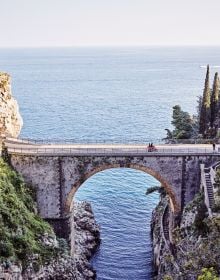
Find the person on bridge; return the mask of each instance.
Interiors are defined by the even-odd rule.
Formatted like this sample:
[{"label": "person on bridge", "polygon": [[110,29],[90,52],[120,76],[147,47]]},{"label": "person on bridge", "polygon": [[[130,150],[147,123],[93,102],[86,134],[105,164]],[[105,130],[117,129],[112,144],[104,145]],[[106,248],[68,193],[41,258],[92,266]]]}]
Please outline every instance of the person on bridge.
[{"label": "person on bridge", "polygon": [[213,151],[215,151],[215,146],[216,146],[214,142],[213,144]]},{"label": "person on bridge", "polygon": [[156,147],[152,144],[154,143],[149,143],[148,148],[148,152],[152,152],[157,151]]}]

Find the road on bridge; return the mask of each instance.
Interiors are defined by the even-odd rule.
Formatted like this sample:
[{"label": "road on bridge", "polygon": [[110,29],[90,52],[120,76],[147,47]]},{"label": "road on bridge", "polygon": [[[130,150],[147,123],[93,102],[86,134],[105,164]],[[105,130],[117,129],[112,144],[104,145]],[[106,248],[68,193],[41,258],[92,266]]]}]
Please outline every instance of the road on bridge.
[{"label": "road on bridge", "polygon": [[147,156],[156,155],[188,155],[211,154],[215,153],[220,155],[218,152],[218,146],[214,152],[211,144],[173,144],[155,145],[157,151],[149,152],[148,149],[148,145],[144,144],[51,144],[38,144],[33,142],[20,139],[16,139],[8,138],[5,142],[6,146],[8,150],[9,154],[19,154],[42,155],[49,155],[53,156],[58,155],[107,155],[149,155]]}]

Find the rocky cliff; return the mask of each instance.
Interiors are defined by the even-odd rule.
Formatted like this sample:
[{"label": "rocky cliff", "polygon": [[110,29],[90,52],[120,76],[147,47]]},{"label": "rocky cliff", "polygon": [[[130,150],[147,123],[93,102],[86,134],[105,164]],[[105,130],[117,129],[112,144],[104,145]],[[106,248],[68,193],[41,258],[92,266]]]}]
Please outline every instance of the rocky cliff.
[{"label": "rocky cliff", "polygon": [[54,234],[45,234],[41,236],[41,241],[43,246],[52,250],[54,255],[43,264],[40,264],[39,254],[30,254],[28,259],[26,261],[26,267],[23,266],[22,263],[17,260],[16,262],[6,259],[0,263],[0,279],[21,280],[27,280],[31,279],[40,280],[48,280],[52,279],[57,280],[92,280],[96,279],[96,274],[89,262],[100,243],[99,232],[99,228],[95,221],[91,206],[88,202],[84,202],[80,203],[76,203],[73,216],[72,217],[72,227],[75,228],[75,237],[74,235],[75,250],[71,256],[70,253],[70,249],[66,241],[61,239],[57,240]]},{"label": "rocky cliff", "polygon": [[[88,202],[75,202],[73,207],[71,220],[72,230],[72,241],[74,244],[72,255],[70,255],[70,249],[65,240],[59,241],[58,247],[62,247],[61,253],[60,253],[50,261],[47,265],[42,266],[36,273],[33,269],[33,265],[31,262],[28,268],[23,275],[23,280],[33,279],[40,280],[48,280],[52,279],[57,280],[61,279],[72,280],[92,280],[96,279],[96,274],[89,262],[100,243],[100,234],[99,227],[96,222],[94,216],[91,206]],[[44,239],[44,244],[48,245],[49,244],[56,246],[56,241],[52,239],[48,241],[47,235]]]},{"label": "rocky cliff", "polygon": [[81,280],[91,279],[95,279],[96,275],[89,262],[90,258],[92,257],[100,243],[100,230],[98,225],[95,220],[95,219],[90,203],[86,202],[76,202],[75,200],[74,204],[71,221],[72,227],[71,233],[72,247],[72,252],[75,262],[77,279],[83,279]]},{"label": "rocky cliff", "polygon": [[75,203],[71,220],[74,242],[74,247],[71,256],[70,251],[70,247],[67,241],[63,239],[57,239],[50,225],[38,216],[36,206],[30,186],[26,186],[21,176],[14,171],[0,158],[0,279],[21,280],[33,279],[38,280],[56,279],[87,280],[95,279],[96,275],[89,263],[90,259],[100,242],[99,235],[99,228],[95,221],[90,203],[85,202],[79,203]]},{"label": "rocky cliff", "polygon": [[220,218],[218,215],[213,217],[208,217],[208,213],[204,203],[204,198],[202,193],[196,195],[193,201],[186,206],[183,212],[179,226],[173,229],[170,233],[172,242],[167,242],[164,238],[164,227],[163,216],[166,206],[166,199],[162,199],[153,214],[152,221],[152,230],[154,254],[155,280],[184,280],[211,279],[215,280],[219,279],[220,271]]},{"label": "rocky cliff", "polygon": [[10,76],[6,73],[0,72],[0,136],[4,136],[13,137],[17,138],[19,136],[23,123],[19,110],[18,105],[16,101],[13,97],[11,91],[11,80]]}]

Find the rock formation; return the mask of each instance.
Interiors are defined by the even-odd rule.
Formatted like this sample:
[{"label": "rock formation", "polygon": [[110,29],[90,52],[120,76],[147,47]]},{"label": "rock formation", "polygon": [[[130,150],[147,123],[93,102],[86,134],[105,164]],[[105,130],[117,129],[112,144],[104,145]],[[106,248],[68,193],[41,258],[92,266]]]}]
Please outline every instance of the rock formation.
[{"label": "rock formation", "polygon": [[96,222],[91,206],[88,202],[74,202],[74,205],[71,224],[72,224],[72,241],[73,239],[72,248],[72,253],[75,261],[76,269],[76,275],[78,280],[95,279],[96,275],[91,266],[89,262],[90,259],[95,252],[100,243],[100,231],[99,227]]},{"label": "rock formation", "polygon": [[[60,256],[52,261],[48,266],[43,267],[36,275],[34,279],[42,280],[57,279],[65,279],[88,280],[92,280],[96,278],[96,273],[92,268],[89,262],[90,259],[96,250],[100,243],[100,236],[99,227],[95,221],[94,215],[91,206],[88,202],[74,202],[71,220],[72,230],[72,239],[74,244],[72,254],[72,256],[67,254]],[[24,279],[30,279],[25,277]]]},{"label": "rock formation", "polygon": [[17,138],[19,136],[23,123],[21,116],[19,112],[19,108],[16,100],[12,97],[11,88],[11,80],[10,76],[6,73],[0,72],[0,136],[5,136]]},{"label": "rock formation", "polygon": [[172,237],[172,243],[166,242],[163,235],[164,230],[163,215],[166,206],[166,202],[163,198],[153,213],[152,222],[152,235],[153,239],[154,261],[155,274],[153,279],[158,280],[181,280],[185,279],[189,280],[206,279],[219,279],[220,273],[220,262],[219,264],[220,254],[219,250],[220,246],[220,215],[218,214],[212,217],[208,217],[208,213],[204,203],[204,198],[203,193],[199,193],[195,197],[184,209],[180,221],[179,226],[175,227],[170,234]]},{"label": "rock formation", "polygon": [[91,206],[88,202],[75,202],[71,219],[74,241],[74,250],[71,257],[69,247],[64,239],[63,241],[62,239],[57,241],[55,236],[47,235],[42,236],[41,239],[44,246],[48,246],[59,252],[49,263],[39,266],[37,258],[37,255],[30,256],[30,258],[27,262],[27,266],[22,274],[22,270],[21,264],[11,263],[9,267],[5,270],[4,264],[0,265],[0,279],[21,280],[35,279],[36,280],[48,280],[52,279],[57,280],[63,279],[64,280],[92,280],[96,279],[96,274],[89,262],[90,259],[94,253],[100,242],[100,238],[99,227],[95,221]]}]

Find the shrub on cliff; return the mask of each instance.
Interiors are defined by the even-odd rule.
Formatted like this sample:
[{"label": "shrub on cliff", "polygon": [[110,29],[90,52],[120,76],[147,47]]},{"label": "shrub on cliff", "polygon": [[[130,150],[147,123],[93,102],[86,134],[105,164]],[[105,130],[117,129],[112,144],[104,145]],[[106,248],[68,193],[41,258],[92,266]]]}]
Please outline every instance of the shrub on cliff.
[{"label": "shrub on cliff", "polygon": [[[220,274],[220,217],[206,217],[205,212],[204,203],[201,195],[197,195],[191,203],[191,207],[187,206],[188,210],[183,213],[187,214],[190,210],[193,214],[196,210],[196,217],[194,221],[190,227],[184,228],[176,228],[173,232],[173,238],[176,250],[175,258],[177,263],[180,268],[181,276],[183,278],[176,278],[179,279],[186,279],[190,274],[191,279],[214,279],[220,279],[214,277]],[[175,275],[176,271],[172,271],[171,275]],[[171,269],[175,270],[175,266]]]},{"label": "shrub on cliff", "polygon": [[220,211],[220,169],[217,169],[215,177],[214,189],[215,187],[214,196],[214,204],[212,208],[212,211],[216,213],[219,213]]},{"label": "shrub on cliff", "polygon": [[171,124],[174,126],[174,130],[170,131],[169,129],[166,129],[167,133],[167,137],[165,138],[166,140],[183,139],[188,139],[193,138],[197,135],[198,131],[197,124],[197,120],[195,117],[191,117],[188,112],[183,111],[179,105],[177,105],[173,107],[173,112]]},{"label": "shrub on cliff", "polygon": [[219,278],[216,272],[213,267],[209,268],[203,268],[202,271],[201,275],[198,276],[198,280],[219,280]]},{"label": "shrub on cliff", "polygon": [[166,194],[166,192],[163,186],[152,186],[154,187],[149,187],[146,192],[146,195],[149,195],[155,192],[158,192],[161,196],[165,196]]},{"label": "shrub on cliff", "polygon": [[0,158],[0,260],[10,259],[15,260],[19,260],[26,264],[29,257],[34,254],[37,254],[39,262],[44,261],[54,254],[54,248],[43,245],[41,238],[46,233],[54,235],[54,234],[49,224],[42,220],[36,213],[36,207],[32,196],[32,192],[30,188],[26,186],[21,176],[14,171]]}]

